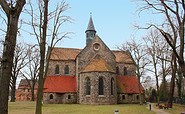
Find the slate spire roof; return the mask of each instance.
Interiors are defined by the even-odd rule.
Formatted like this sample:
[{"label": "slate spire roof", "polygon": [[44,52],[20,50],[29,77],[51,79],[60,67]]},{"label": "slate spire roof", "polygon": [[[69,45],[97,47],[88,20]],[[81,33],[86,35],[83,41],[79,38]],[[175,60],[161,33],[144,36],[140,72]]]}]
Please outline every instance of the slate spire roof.
[{"label": "slate spire roof", "polygon": [[90,17],[87,29],[85,32],[90,31],[95,31],[96,32],[93,22],[92,17],[92,15],[90,15]]}]

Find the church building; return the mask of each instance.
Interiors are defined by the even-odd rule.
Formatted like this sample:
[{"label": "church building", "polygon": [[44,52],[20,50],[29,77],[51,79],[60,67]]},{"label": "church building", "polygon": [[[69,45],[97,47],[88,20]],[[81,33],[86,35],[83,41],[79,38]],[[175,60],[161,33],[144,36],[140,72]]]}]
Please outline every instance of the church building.
[{"label": "church building", "polygon": [[[58,47],[53,48],[49,62],[49,66],[47,75],[44,86],[43,103],[68,103],[91,104],[107,104],[130,103],[139,103],[139,94],[137,77],[135,73],[136,69],[135,63],[132,58],[129,52],[125,51],[114,50],[110,50],[109,48],[96,33],[96,32],[91,15],[90,17],[89,24],[85,32],[86,36],[86,45],[83,49],[69,48],[56,48]],[[141,90],[143,101],[144,99],[144,90],[141,85]]]}]

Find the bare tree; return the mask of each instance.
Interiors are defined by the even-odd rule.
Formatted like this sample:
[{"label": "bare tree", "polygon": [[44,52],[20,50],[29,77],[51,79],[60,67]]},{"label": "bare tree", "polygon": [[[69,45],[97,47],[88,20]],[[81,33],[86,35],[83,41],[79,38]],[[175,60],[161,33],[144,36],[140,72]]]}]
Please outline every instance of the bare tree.
[{"label": "bare tree", "polygon": [[[161,25],[162,26],[157,26],[157,24],[150,23],[150,27],[152,26],[158,29],[161,33],[167,42],[170,46],[173,51],[176,58],[180,67],[180,69],[184,76],[185,78],[185,68],[184,49],[184,35],[185,29],[184,31],[185,17],[185,4],[184,0],[141,0],[141,1],[146,4],[142,6],[139,11],[147,10],[152,10],[152,11],[162,15],[166,17],[166,22]],[[170,27],[170,31],[165,31],[167,30],[162,27],[166,27],[167,25],[169,29]]]},{"label": "bare tree", "polygon": [[4,0],[0,0],[0,4],[7,17],[7,27],[6,34],[4,42],[3,53],[1,63],[2,67],[2,71],[0,79],[0,114],[7,114],[8,112],[8,101],[9,89],[10,79],[12,71],[13,63],[14,52],[16,43],[16,40],[18,28],[18,23],[19,17],[21,13],[23,7],[26,2],[24,1],[26,0],[15,0],[17,1],[12,0],[8,1]]},{"label": "bare tree", "polygon": [[[68,9],[69,9],[69,5],[64,1],[59,2],[56,7],[52,12],[48,11],[49,4],[49,0],[42,0],[38,1],[38,8],[36,8],[35,9],[31,3],[29,3],[30,9],[26,9],[28,15],[29,14],[31,17],[31,22],[27,23],[26,21],[25,23],[32,26],[33,32],[34,33],[29,33],[35,36],[37,40],[39,45],[40,55],[40,65],[38,78],[38,90],[37,95],[36,110],[35,114],[42,114],[42,101],[43,91],[44,81],[46,77],[47,73],[48,66],[49,62],[50,55],[53,48],[56,44],[64,38],[68,37],[68,34],[70,34],[70,32],[62,32],[60,31],[62,26],[65,22],[70,22],[71,18],[68,16],[66,16],[62,13],[65,11]],[[34,10],[37,9],[38,9],[38,12]],[[47,55],[46,57],[46,53],[47,51]],[[49,48],[45,47],[48,46]],[[51,27],[50,25],[51,23]]]},{"label": "bare tree", "polygon": [[137,43],[133,38],[130,42],[126,42],[125,45],[124,43],[121,49],[124,50],[128,50],[131,54],[135,62],[136,66],[136,74],[138,78],[138,82],[139,96],[140,105],[143,104],[143,100],[141,94],[141,78],[144,78],[145,71],[145,67],[146,67],[148,63],[146,57],[147,54],[144,47],[141,43]]},{"label": "bare tree", "polygon": [[11,94],[11,98],[10,102],[15,102],[15,98],[16,84],[17,79],[20,73],[20,70],[25,67],[25,66],[27,63],[25,60],[27,56],[27,53],[25,51],[25,46],[23,44],[19,43],[18,43],[15,48],[14,58],[13,62],[12,73],[10,82]]},{"label": "bare tree", "polygon": [[[168,92],[166,77],[172,73],[171,82],[172,85],[174,81],[174,77],[172,71],[171,73],[173,66],[171,56],[172,54],[169,49],[169,46],[165,40],[160,37],[164,37],[159,33],[157,29],[154,29],[149,32],[148,36],[145,37],[144,40],[148,49],[148,54],[150,55],[151,59],[152,66],[154,66],[151,68],[155,70],[149,70],[154,73],[156,80],[157,95],[158,97],[157,101],[159,104],[159,100],[167,100]],[[160,76],[162,79],[161,87],[159,89],[159,86]],[[173,92],[170,91],[170,92],[169,96],[173,96]],[[174,86],[172,86],[171,85],[170,90],[172,90]],[[167,98],[164,98],[165,97]]]},{"label": "bare tree", "polygon": [[25,68],[21,70],[21,71],[23,78],[25,78],[26,79],[29,86],[32,94],[31,95],[31,101],[34,101],[35,99],[35,92],[34,94],[35,90],[34,92],[36,86],[38,86],[37,84],[38,78],[39,64],[40,66],[39,61],[40,61],[39,58],[39,49],[37,47],[30,45],[28,45],[28,48],[26,50],[28,54],[26,59],[27,59],[28,64],[26,64]]}]

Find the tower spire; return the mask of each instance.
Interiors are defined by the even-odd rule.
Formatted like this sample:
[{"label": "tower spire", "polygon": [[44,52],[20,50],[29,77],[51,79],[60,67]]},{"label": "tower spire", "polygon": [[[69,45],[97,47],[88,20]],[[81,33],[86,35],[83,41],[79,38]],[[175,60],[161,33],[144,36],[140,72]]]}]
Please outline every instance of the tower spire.
[{"label": "tower spire", "polygon": [[90,11],[90,17],[87,29],[85,32],[86,34],[86,43],[87,45],[90,41],[91,43],[91,41],[95,36],[96,32],[93,22],[92,18],[92,14]]}]

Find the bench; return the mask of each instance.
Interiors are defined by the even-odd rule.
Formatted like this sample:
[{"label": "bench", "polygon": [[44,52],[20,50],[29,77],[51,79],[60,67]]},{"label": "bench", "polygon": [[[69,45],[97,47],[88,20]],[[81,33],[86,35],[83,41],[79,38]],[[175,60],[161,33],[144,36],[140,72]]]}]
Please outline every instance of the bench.
[{"label": "bench", "polygon": [[158,108],[161,109],[168,109],[169,107],[170,106],[166,103],[164,104],[158,104]]}]

